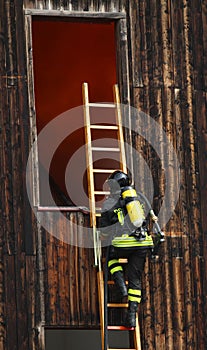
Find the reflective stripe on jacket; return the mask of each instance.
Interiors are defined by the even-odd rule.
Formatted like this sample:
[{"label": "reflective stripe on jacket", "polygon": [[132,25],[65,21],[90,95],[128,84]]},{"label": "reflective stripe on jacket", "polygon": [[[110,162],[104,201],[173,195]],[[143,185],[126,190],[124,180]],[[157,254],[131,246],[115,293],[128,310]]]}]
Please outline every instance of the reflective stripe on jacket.
[{"label": "reflective stripe on jacket", "polygon": [[145,248],[152,247],[154,246],[152,236],[146,233],[146,239],[142,241],[137,240],[134,236],[130,236],[127,234],[123,234],[122,236],[118,236],[113,239],[112,241],[112,245],[115,247],[121,247],[125,248],[136,247]]}]

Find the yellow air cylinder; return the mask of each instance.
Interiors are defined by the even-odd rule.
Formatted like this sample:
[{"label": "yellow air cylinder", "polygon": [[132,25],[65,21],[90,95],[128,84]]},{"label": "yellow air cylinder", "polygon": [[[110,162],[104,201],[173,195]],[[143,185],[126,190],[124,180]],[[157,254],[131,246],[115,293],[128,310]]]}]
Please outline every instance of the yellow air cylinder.
[{"label": "yellow air cylinder", "polygon": [[122,194],[122,198],[125,199],[127,212],[129,216],[131,223],[136,227],[141,227],[145,218],[143,207],[143,206],[139,201],[137,198],[137,194],[135,189],[128,187],[127,186],[126,190],[123,190]]}]

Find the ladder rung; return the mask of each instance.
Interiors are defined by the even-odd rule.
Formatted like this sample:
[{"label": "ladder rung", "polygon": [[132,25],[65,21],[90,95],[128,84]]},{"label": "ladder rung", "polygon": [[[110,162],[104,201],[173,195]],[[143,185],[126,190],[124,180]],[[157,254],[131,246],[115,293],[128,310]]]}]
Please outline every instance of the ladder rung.
[{"label": "ladder rung", "polygon": [[109,285],[114,285],[116,283],[112,280],[108,280],[107,283]]},{"label": "ladder rung", "polygon": [[115,152],[120,152],[120,149],[119,148],[115,148],[111,147],[112,148],[108,147],[91,147],[92,151],[100,151]]},{"label": "ladder rung", "polygon": [[96,173],[112,173],[116,170],[114,169],[93,169],[93,172]]},{"label": "ladder rung", "polygon": [[[116,283],[112,280],[108,280],[107,283],[109,285],[114,285]],[[126,285],[128,284],[128,281],[125,281]]]},{"label": "ladder rung", "polygon": [[111,126],[113,125],[90,125],[91,130],[92,129],[96,129],[111,130],[118,130],[118,126],[113,126],[115,125]]},{"label": "ladder rung", "polygon": [[126,258],[120,258],[118,259],[119,263],[128,263],[128,259]]},{"label": "ladder rung", "polygon": [[106,327],[108,328],[106,329],[111,330],[134,330],[135,328],[134,327],[120,326],[114,326],[110,325]]},{"label": "ladder rung", "polygon": [[94,191],[94,194],[97,195],[107,195],[111,193],[108,191]]},{"label": "ladder rung", "polygon": [[[128,261],[128,259],[126,258],[119,258],[118,261],[120,263],[127,263]],[[103,262],[107,261],[106,260],[103,256],[102,261]]]},{"label": "ladder rung", "polygon": [[117,308],[115,307],[120,308],[118,307],[124,308],[128,307],[128,303],[109,303],[108,302],[107,307],[114,307]]},{"label": "ladder rung", "polygon": [[87,105],[91,107],[102,107],[111,108],[115,108],[116,106],[116,104],[112,103],[88,103]]}]

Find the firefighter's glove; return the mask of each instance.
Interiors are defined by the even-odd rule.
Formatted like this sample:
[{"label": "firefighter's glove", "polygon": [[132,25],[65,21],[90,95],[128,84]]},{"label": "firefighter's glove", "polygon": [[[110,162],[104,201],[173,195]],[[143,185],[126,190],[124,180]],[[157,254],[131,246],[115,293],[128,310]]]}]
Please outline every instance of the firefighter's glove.
[{"label": "firefighter's glove", "polygon": [[164,232],[160,231],[157,233],[157,239],[159,243],[161,243],[165,241],[165,239]]},{"label": "firefighter's glove", "polygon": [[134,232],[133,234],[135,238],[139,241],[142,241],[146,239],[146,231],[145,229],[141,227],[142,228],[137,228]]},{"label": "firefighter's glove", "polygon": [[158,220],[158,217],[155,215],[152,216],[152,221],[155,222],[159,221]]},{"label": "firefighter's glove", "polygon": [[156,235],[153,240],[154,240],[154,247],[151,251],[152,255],[151,254],[152,258],[156,258],[157,255],[158,257],[159,250],[161,243],[163,243],[165,240],[164,233],[162,231],[158,231]]}]

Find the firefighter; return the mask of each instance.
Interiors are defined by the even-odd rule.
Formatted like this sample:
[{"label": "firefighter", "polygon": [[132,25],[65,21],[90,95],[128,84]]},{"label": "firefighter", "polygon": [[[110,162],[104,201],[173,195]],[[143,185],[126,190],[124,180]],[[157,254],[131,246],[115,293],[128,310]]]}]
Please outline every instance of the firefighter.
[{"label": "firefighter", "polygon": [[[144,267],[147,254],[153,247],[153,240],[150,234],[148,233],[143,204],[137,195],[136,191],[131,185],[131,181],[128,175],[120,170],[117,170],[111,174],[106,182],[110,190],[110,194],[106,199],[103,204],[100,222],[100,228],[102,239],[108,239],[111,243],[109,249],[108,268],[121,294],[124,299],[128,298],[128,305],[126,326],[131,327],[136,327],[136,314],[138,305],[141,301],[141,278]],[[119,262],[119,258],[128,258],[128,288],[127,290],[122,266]],[[157,216],[153,216],[153,221],[157,220]]]}]

